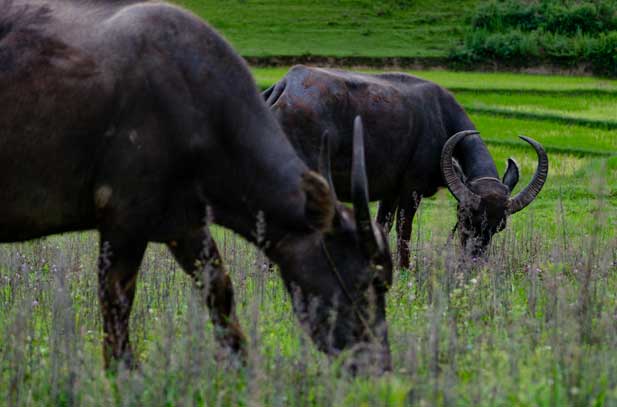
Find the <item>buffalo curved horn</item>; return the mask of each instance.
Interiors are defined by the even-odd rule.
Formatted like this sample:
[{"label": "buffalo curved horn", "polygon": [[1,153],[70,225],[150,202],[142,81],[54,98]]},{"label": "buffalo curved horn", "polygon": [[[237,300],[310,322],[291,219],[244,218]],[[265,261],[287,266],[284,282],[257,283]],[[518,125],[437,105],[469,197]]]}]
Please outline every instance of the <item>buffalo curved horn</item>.
[{"label": "buffalo curved horn", "polygon": [[470,190],[463,182],[457,174],[455,170],[452,158],[455,147],[465,136],[479,134],[479,132],[474,130],[465,130],[457,133],[447,140],[442,150],[441,161],[441,170],[447,186],[451,193],[456,198],[458,202],[465,206],[476,209],[480,206],[481,198]]},{"label": "buffalo curved horn", "polygon": [[509,200],[509,211],[511,215],[521,210],[531,203],[537,196],[541,190],[548,176],[549,164],[547,155],[540,143],[528,137],[520,136],[521,139],[532,145],[536,152],[538,157],[538,165],[535,173],[530,183],[518,194]]},{"label": "buffalo curved horn", "polygon": [[329,133],[327,129],[322,135],[321,142],[319,158],[318,167],[319,173],[325,178],[329,185],[331,194],[335,202],[337,201],[336,195],[332,178],[330,156],[330,150]]},{"label": "buffalo curved horn", "polygon": [[364,133],[363,124],[360,116],[356,116],[354,121],[353,142],[353,150],[351,180],[351,189],[352,199],[357,227],[360,235],[360,240],[366,251],[367,255],[372,256],[379,251],[379,245],[373,225],[369,209],[369,203],[368,184],[365,163],[364,138]]}]

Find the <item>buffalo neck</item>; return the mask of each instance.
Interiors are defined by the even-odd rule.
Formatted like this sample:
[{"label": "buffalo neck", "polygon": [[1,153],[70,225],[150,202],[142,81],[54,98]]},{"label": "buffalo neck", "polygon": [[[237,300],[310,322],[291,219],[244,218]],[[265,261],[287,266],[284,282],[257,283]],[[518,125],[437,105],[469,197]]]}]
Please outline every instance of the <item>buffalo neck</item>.
[{"label": "buffalo neck", "polygon": [[[487,146],[479,135],[470,135],[461,140],[454,151],[454,156],[461,166],[467,178],[471,180],[482,177],[491,177],[498,178],[498,173],[493,159],[488,150]],[[448,137],[465,130],[475,130],[476,128],[460,105],[459,109],[455,109],[453,117],[449,117],[448,124]]]},{"label": "buffalo neck", "polygon": [[205,188],[211,190],[206,195],[214,210],[215,222],[231,229],[245,238],[261,247],[273,246],[286,235],[308,233],[308,228],[304,212],[306,198],[301,186],[302,174],[309,170],[297,155],[286,137],[261,100],[250,97],[241,104],[236,102],[226,119],[225,131],[221,155],[225,159],[215,158],[219,165],[216,172],[223,175],[216,180],[217,188]]}]

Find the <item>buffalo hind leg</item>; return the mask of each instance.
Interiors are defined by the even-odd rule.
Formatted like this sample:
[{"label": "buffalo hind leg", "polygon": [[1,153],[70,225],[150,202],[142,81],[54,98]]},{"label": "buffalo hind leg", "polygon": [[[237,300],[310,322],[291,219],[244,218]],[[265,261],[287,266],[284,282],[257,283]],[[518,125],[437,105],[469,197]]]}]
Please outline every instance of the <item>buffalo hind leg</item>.
[{"label": "buffalo hind leg", "polygon": [[399,257],[399,266],[402,268],[409,268],[410,264],[410,244],[413,219],[422,198],[415,192],[411,193],[402,195],[399,200],[399,204],[397,214],[397,229],[398,234],[397,238],[397,242]]},{"label": "buffalo hind leg", "polygon": [[246,354],[246,341],[235,312],[235,306],[232,282],[224,267],[216,245],[206,228],[201,229],[180,240],[168,243],[168,247],[180,265],[194,280],[199,289],[205,291],[205,301],[210,311],[212,321],[214,325],[216,339],[221,345],[244,358]]},{"label": "buffalo hind leg", "polygon": [[104,337],[103,350],[104,363],[106,369],[116,370],[118,363],[122,363],[128,368],[133,368],[137,365],[133,357],[129,337],[129,318],[134,298],[138,271],[148,241],[137,239],[115,238],[101,233],[100,253],[98,264],[99,298],[102,312]]}]

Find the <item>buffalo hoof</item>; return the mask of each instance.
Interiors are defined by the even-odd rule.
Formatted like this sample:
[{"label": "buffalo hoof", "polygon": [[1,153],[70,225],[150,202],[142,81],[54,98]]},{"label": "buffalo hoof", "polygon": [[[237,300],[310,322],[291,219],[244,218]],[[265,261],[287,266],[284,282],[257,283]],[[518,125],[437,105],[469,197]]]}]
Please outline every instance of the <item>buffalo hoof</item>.
[{"label": "buffalo hoof", "polygon": [[121,370],[138,372],[141,371],[141,366],[137,359],[132,355],[132,352],[125,352],[124,355],[111,357],[104,355],[104,364],[105,370],[110,374],[115,375]]},{"label": "buffalo hoof", "polygon": [[217,360],[225,360],[230,361],[233,366],[246,366],[248,358],[247,343],[245,336],[236,324],[232,324],[223,332],[219,332],[217,339],[222,348],[220,353],[217,354]]},{"label": "buffalo hoof", "polygon": [[410,263],[409,256],[401,256],[399,260],[399,268],[404,269],[410,269]]}]

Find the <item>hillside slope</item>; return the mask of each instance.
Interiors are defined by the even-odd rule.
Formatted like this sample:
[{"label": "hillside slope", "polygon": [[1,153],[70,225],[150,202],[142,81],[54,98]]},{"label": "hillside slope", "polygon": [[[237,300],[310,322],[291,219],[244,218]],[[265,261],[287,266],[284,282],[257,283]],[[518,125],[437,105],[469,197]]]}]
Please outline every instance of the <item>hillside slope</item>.
[{"label": "hillside slope", "polygon": [[231,42],[244,57],[256,57],[300,55],[382,57],[445,57],[454,42],[462,38],[466,13],[480,0],[461,0],[456,2],[445,0],[388,0],[382,1],[350,0],[173,0],[190,9],[208,21]]}]

